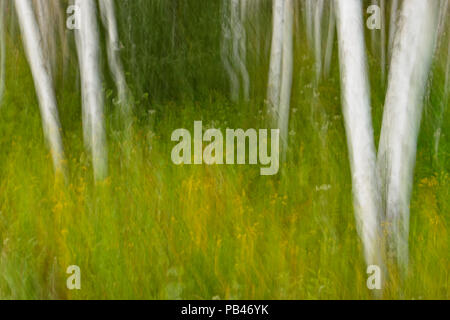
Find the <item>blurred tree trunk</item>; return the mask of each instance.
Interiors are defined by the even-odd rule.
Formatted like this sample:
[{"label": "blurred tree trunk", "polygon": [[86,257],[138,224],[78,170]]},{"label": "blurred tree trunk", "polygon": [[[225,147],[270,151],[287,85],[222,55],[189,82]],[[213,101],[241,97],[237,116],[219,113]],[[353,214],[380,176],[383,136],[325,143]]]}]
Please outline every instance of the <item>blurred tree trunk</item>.
[{"label": "blurred tree trunk", "polygon": [[376,157],[370,103],[370,93],[367,69],[366,53],[364,37],[364,27],[362,2],[358,0],[348,0],[340,1],[334,1],[338,34],[342,103],[349,153],[352,178],[354,208],[358,231],[363,243],[366,262],[369,265],[383,266],[382,257],[382,243],[380,229],[380,223],[381,217],[379,183],[376,168]]},{"label": "blurred tree trunk", "polygon": [[378,165],[383,188],[382,194],[388,228],[390,257],[395,256],[400,266],[405,270],[408,264],[409,209],[412,187],[416,154],[417,142],[423,106],[423,99],[431,65],[436,37],[439,5],[438,1],[410,0],[402,6],[393,45],[389,80],[386,97],[378,156]]},{"label": "blurred tree trunk", "polygon": [[386,86],[385,85],[386,73],[386,30],[387,32],[386,25],[386,15],[385,0],[380,0],[381,16],[381,27],[380,34],[381,32],[380,41],[380,48],[381,70],[381,75],[382,87]]},{"label": "blurred tree trunk", "polygon": [[323,0],[315,0],[314,15],[313,25],[314,29],[314,44],[315,62],[316,80],[316,84],[318,84],[322,75],[322,20],[324,3]]},{"label": "blurred tree trunk", "polygon": [[291,94],[293,77],[293,62],[294,50],[293,45],[294,13],[294,7],[293,0],[285,0],[284,9],[283,41],[282,67],[280,99],[278,117],[278,127],[281,133],[282,147],[282,156],[283,162],[286,158],[286,154],[288,145],[289,119]]},{"label": "blurred tree trunk", "polygon": [[40,108],[44,132],[47,141],[51,151],[54,166],[57,173],[64,173],[64,154],[61,136],[61,130],[58,113],[52,78],[48,69],[48,61],[45,60],[44,48],[42,46],[43,43],[36,18],[33,9],[31,0],[15,0],[15,6],[23,40],[26,54],[31,70],[35,86]]},{"label": "blurred tree trunk", "polygon": [[84,139],[87,147],[92,153],[94,176],[97,181],[105,179],[107,175],[107,152],[103,110],[104,104],[102,85],[100,77],[101,73],[100,64],[100,50],[99,33],[97,21],[97,8],[94,0],[76,0],[75,4],[79,7],[80,29],[75,31],[76,44],[80,68],[82,100]]},{"label": "blurred tree trunk", "polygon": [[245,19],[245,0],[231,0],[231,21],[233,57],[233,64],[236,71],[239,75],[242,82],[242,89],[245,102],[249,100],[250,90],[250,83],[249,76],[246,65],[246,57],[247,53],[246,46],[246,35],[244,23]]},{"label": "blurred tree trunk", "polygon": [[231,21],[230,15],[231,9],[229,0],[222,0],[222,29],[221,52],[221,57],[222,63],[229,78],[230,84],[230,92],[231,100],[235,102],[239,99],[239,80],[238,76],[233,68],[232,63],[230,59],[231,55],[232,40]]},{"label": "blurred tree trunk", "polygon": [[388,50],[388,54],[389,64],[391,58],[392,52],[392,48],[395,34],[396,30],[398,13],[399,5],[399,1],[397,0],[391,0],[390,15],[389,29]]},{"label": "blurred tree trunk", "polygon": [[313,17],[314,13],[313,8],[313,0],[305,0],[305,14],[306,32],[308,44],[309,45],[311,45],[313,41]]},{"label": "blurred tree trunk", "polygon": [[127,117],[130,115],[130,107],[131,109],[129,92],[120,56],[121,44],[119,38],[115,13],[114,2],[113,0],[99,0],[99,3],[103,24],[106,30],[107,58],[110,71],[115,83],[118,93],[119,102],[123,115]]},{"label": "blurred tree trunk", "polygon": [[336,29],[336,23],[334,9],[334,1],[328,1],[327,3],[329,8],[329,12],[328,31],[326,48],[325,52],[324,65],[324,73],[325,77],[328,77],[330,73],[332,59],[333,53],[334,44]]},{"label": "blurred tree trunk", "polygon": [[269,72],[268,81],[268,91],[267,95],[268,105],[268,111],[271,116],[273,123],[277,124],[278,113],[281,92],[281,77],[283,53],[283,38],[284,28],[283,24],[284,16],[284,10],[285,0],[274,0],[273,3],[272,40]]}]

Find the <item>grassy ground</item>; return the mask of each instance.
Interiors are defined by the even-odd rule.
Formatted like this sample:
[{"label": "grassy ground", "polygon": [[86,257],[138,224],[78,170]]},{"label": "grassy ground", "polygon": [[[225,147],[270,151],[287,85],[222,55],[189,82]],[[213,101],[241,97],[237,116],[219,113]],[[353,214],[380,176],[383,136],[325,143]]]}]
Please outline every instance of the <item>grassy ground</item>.
[{"label": "grassy ground", "polygon": [[[335,63],[332,77],[315,90],[311,83],[313,62],[308,54],[297,54],[291,118],[291,149],[278,177],[261,177],[258,166],[174,166],[170,159],[170,134],[175,129],[184,127],[192,130],[193,120],[203,120],[206,125],[222,128],[258,128],[266,125],[263,102],[257,99],[249,103],[231,104],[226,97],[226,90],[210,90],[207,95],[151,100],[146,93],[136,94],[136,115],[131,139],[125,139],[116,119],[117,108],[111,102],[111,91],[106,90],[109,105],[107,115],[110,177],[102,183],[94,186],[90,161],[82,145],[82,138],[79,94],[71,81],[59,84],[58,95],[69,173],[66,182],[54,178],[50,156],[44,144],[38,108],[29,71],[20,48],[15,48],[8,57],[7,93],[0,114],[0,299],[108,299],[112,298],[181,299],[369,299],[374,297],[366,286],[367,275],[360,242],[356,233],[351,198],[351,183],[343,121],[340,110],[338,71]],[[443,136],[437,158],[433,156],[436,111],[442,100],[442,73],[436,72],[434,88],[428,98],[420,137],[411,211],[410,268],[404,279],[392,273],[383,297],[413,299],[449,298],[449,167],[448,112],[443,117]],[[82,273],[82,290],[69,292],[66,287],[68,265],[79,265]],[[378,137],[383,90],[374,85],[372,98],[374,106],[375,130]],[[376,63],[371,60],[371,68],[376,70]]]}]

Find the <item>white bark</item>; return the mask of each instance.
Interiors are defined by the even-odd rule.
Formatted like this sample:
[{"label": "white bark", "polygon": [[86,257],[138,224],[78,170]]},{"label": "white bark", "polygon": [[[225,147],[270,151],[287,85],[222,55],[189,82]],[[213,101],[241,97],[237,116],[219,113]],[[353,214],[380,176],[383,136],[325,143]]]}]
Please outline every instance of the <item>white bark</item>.
[{"label": "white bark", "polygon": [[322,19],[324,3],[323,0],[316,0],[315,4],[314,13],[314,41],[315,63],[316,79],[316,83],[318,83],[321,77],[322,73],[322,32],[321,28],[322,24]]},{"label": "white bark", "polygon": [[328,31],[326,48],[324,62],[324,73],[325,77],[328,77],[330,73],[333,51],[336,29],[336,23],[334,9],[334,4],[333,0],[328,2],[329,6],[329,14]]},{"label": "white bark", "polygon": [[306,30],[307,40],[310,46],[313,41],[313,17],[314,13],[313,8],[313,0],[305,0],[305,14]]},{"label": "white bark", "polygon": [[391,0],[390,16],[389,29],[388,52],[389,62],[391,58],[394,37],[396,30],[397,21],[399,5],[399,1],[397,0]]},{"label": "white bark", "polygon": [[348,0],[340,1],[334,1],[338,34],[341,81],[342,103],[348,146],[352,176],[354,207],[358,230],[363,243],[366,262],[370,265],[377,265],[382,266],[382,243],[380,231],[380,202],[379,183],[376,168],[376,158],[370,106],[370,96],[364,36],[364,27],[362,2],[358,0]]},{"label": "white bark", "polygon": [[49,0],[34,0],[36,14],[42,41],[42,45],[45,58],[47,64],[49,72],[51,72],[52,76],[54,75],[56,58],[56,49],[55,36],[53,32],[52,27],[55,22],[52,18],[50,4]]},{"label": "white bark", "polygon": [[106,178],[107,174],[107,152],[103,111],[104,103],[101,80],[100,79],[101,70],[99,65],[100,61],[100,52],[99,33],[96,12],[97,12],[96,5],[94,0],[76,0],[75,3],[78,7],[80,11],[80,29],[75,31],[77,51],[79,56],[82,94],[83,122],[85,145],[91,150],[93,160],[94,176],[97,181]]},{"label": "white bark", "polygon": [[245,29],[242,18],[240,10],[241,9],[240,2],[241,0],[231,0],[231,23],[233,50],[233,63],[235,67],[242,80],[242,87],[244,96],[244,100],[248,101],[249,97],[249,92],[250,86],[249,75],[246,66],[246,36]]},{"label": "white bark", "polygon": [[274,0],[273,5],[273,25],[272,40],[270,62],[268,81],[268,92],[267,96],[268,104],[268,110],[276,124],[276,122],[280,100],[281,82],[282,56],[283,54],[283,36],[284,4],[285,4],[284,0]]},{"label": "white bark", "polygon": [[48,64],[44,57],[44,51],[37,21],[33,11],[31,0],[15,0],[15,6],[23,40],[26,54],[31,70],[39,103],[40,110],[43,124],[44,133],[52,154],[53,162],[56,172],[64,173],[64,155],[61,136],[61,130],[52,79],[48,68]]},{"label": "white bark", "polygon": [[221,53],[221,59],[224,66],[225,70],[228,75],[230,82],[230,93],[232,101],[236,102],[239,97],[239,80],[238,76],[233,68],[232,63],[230,60],[230,54],[232,45],[232,34],[230,20],[230,5],[229,0],[223,0],[222,5],[222,30]]},{"label": "white bark", "polygon": [[107,55],[109,68],[115,83],[118,93],[119,103],[121,106],[125,115],[128,115],[130,110],[129,92],[121,60],[120,59],[120,52],[121,46],[119,38],[115,13],[114,2],[113,0],[99,0],[99,5],[103,23],[106,29],[107,43]]},{"label": "white bark", "polygon": [[6,42],[5,35],[5,16],[6,4],[6,0],[0,0],[0,109],[2,105],[5,88],[5,75],[6,71],[5,69],[6,65],[5,60],[6,62],[6,45],[5,40]]},{"label": "white bark", "polygon": [[438,2],[433,0],[409,0],[402,7],[399,18],[393,48],[391,65],[382,126],[378,157],[378,163],[382,184],[385,188],[382,193],[388,229],[390,254],[395,256],[401,266],[406,267],[408,263],[409,208],[416,155],[417,142],[423,106],[423,99],[432,59],[436,32],[437,32]]},{"label": "white bark", "polygon": [[293,45],[294,9],[293,0],[285,0],[283,34],[283,50],[282,67],[281,86],[280,105],[278,115],[278,127],[281,133],[282,147],[282,157],[285,161],[288,144],[288,135],[289,121],[290,105],[293,75],[293,62],[294,50]]},{"label": "white bark", "polygon": [[380,45],[381,71],[381,78],[383,86],[384,86],[386,75],[386,19],[386,15],[385,0],[380,0],[381,18],[381,31],[380,29],[381,34],[380,39]]}]

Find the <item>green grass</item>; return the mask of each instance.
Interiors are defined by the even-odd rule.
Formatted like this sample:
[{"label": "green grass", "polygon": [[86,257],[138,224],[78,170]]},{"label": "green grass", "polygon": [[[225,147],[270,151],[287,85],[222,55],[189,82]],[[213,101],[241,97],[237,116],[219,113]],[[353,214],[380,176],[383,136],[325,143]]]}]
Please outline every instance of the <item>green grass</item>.
[{"label": "green grass", "polygon": [[[291,119],[291,149],[278,177],[261,177],[258,166],[174,166],[170,159],[172,130],[184,127],[191,130],[194,119],[219,128],[264,128],[267,123],[263,102],[266,60],[259,68],[251,67],[255,99],[248,103],[233,104],[228,101],[225,75],[214,76],[220,68],[220,61],[206,60],[202,79],[201,57],[187,56],[166,62],[175,69],[164,72],[162,65],[141,53],[135,63],[148,73],[153,69],[141,67],[148,61],[157,69],[152,76],[128,74],[137,101],[131,139],[126,139],[116,119],[117,107],[112,104],[112,86],[106,80],[109,163],[109,179],[96,185],[93,181],[91,163],[82,143],[80,97],[75,86],[74,60],[64,81],[58,83],[58,99],[69,171],[66,183],[54,177],[50,154],[44,144],[39,112],[29,71],[19,46],[9,50],[7,92],[0,114],[0,299],[7,299],[224,299],[371,299],[375,297],[366,287],[366,273],[361,244],[356,233],[351,194],[351,180],[343,121],[340,110],[338,66],[334,64],[332,77],[321,84],[317,93],[311,84],[313,79],[312,60],[301,41],[297,45]],[[438,157],[433,157],[433,138],[437,108],[443,100],[441,63],[436,65],[432,94],[427,100],[420,138],[411,210],[410,266],[404,278],[392,273],[386,285],[384,299],[448,299],[449,271],[449,140],[443,136]],[[66,287],[68,265],[79,265],[82,273],[82,290],[69,292]],[[382,90],[373,85],[375,129],[378,136],[381,114]],[[195,53],[208,43],[205,36],[191,42]],[[448,108],[443,121],[443,133],[448,136],[449,124]],[[187,76],[182,71],[189,62],[193,63]],[[323,185],[331,185],[328,191],[316,189]],[[146,47],[142,40],[135,39],[136,45]],[[371,61],[371,70],[376,69],[376,62]]]}]

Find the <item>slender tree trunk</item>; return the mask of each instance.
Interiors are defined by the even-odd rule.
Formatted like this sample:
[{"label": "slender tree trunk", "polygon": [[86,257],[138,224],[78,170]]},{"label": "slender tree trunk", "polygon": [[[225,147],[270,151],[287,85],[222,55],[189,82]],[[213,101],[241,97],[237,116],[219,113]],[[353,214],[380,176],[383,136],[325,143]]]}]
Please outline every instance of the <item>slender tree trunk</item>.
[{"label": "slender tree trunk", "polygon": [[313,0],[305,0],[305,16],[306,30],[307,40],[310,46],[313,42],[313,18],[314,14],[313,7]]},{"label": "slender tree trunk", "polygon": [[322,19],[324,3],[323,0],[316,0],[315,4],[314,13],[314,42],[315,62],[316,80],[316,84],[319,82],[322,74],[322,27],[321,29],[322,23]]},{"label": "slender tree trunk", "polygon": [[5,25],[5,18],[6,4],[6,0],[0,0],[0,109],[2,105],[5,88],[5,77],[6,71],[5,69],[6,65],[5,60],[6,62],[6,52]]},{"label": "slender tree trunk", "polygon": [[284,10],[285,0],[274,0],[273,5],[273,26],[272,39],[270,63],[268,81],[268,110],[272,117],[273,122],[277,123],[279,108],[281,85],[281,74],[283,50],[283,30]]},{"label": "slender tree trunk", "polygon": [[333,50],[335,37],[336,27],[336,23],[334,9],[334,4],[333,0],[328,2],[329,6],[329,18],[328,31],[326,48],[324,62],[324,73],[325,77],[328,77],[330,73],[332,57],[333,55]]},{"label": "slender tree trunk", "polygon": [[294,51],[293,44],[294,10],[293,0],[285,0],[283,34],[283,50],[282,67],[281,86],[280,105],[278,115],[278,127],[281,133],[282,147],[282,154],[283,162],[286,158],[286,155],[288,144],[289,118],[291,94],[293,77],[293,61]]},{"label": "slender tree trunk", "polygon": [[130,112],[129,92],[120,56],[120,52],[121,46],[119,38],[115,14],[114,1],[112,0],[99,0],[99,4],[102,20],[106,30],[107,40],[107,50],[108,64],[118,92],[119,104],[121,105],[124,115],[128,116]]},{"label": "slender tree trunk", "polygon": [[239,80],[238,76],[234,70],[231,61],[230,62],[231,51],[232,35],[230,21],[230,4],[229,0],[223,0],[222,5],[222,30],[221,53],[221,59],[224,66],[225,70],[228,75],[230,82],[230,94],[232,101],[236,102],[239,98]]},{"label": "slender tree trunk", "polygon": [[237,72],[242,80],[242,85],[244,97],[246,101],[249,99],[249,85],[250,87],[249,75],[246,66],[246,39],[245,28],[243,24],[242,16],[240,10],[241,9],[240,2],[241,0],[231,0],[231,24],[233,48],[233,63]]},{"label": "slender tree trunk", "polygon": [[370,106],[370,93],[368,77],[364,35],[363,8],[361,0],[338,0],[334,2],[338,34],[341,81],[342,103],[348,146],[352,176],[354,207],[358,230],[364,246],[365,259],[368,265],[375,265],[382,266],[382,243],[380,231],[380,202],[379,183],[376,168],[376,155]]},{"label": "slender tree trunk", "polygon": [[394,40],[389,80],[384,111],[378,157],[378,163],[382,184],[386,188],[382,189],[383,203],[385,208],[389,239],[389,254],[395,256],[400,266],[406,268],[408,263],[409,209],[416,154],[417,142],[423,106],[423,99],[432,59],[435,39],[434,35],[437,31],[438,1],[409,0],[402,7],[399,18],[398,29]]},{"label": "slender tree trunk", "polygon": [[31,0],[15,0],[15,6],[24,44],[26,54],[31,70],[39,103],[43,126],[45,136],[51,151],[54,166],[57,173],[64,173],[64,154],[61,136],[61,130],[58,113],[56,99],[53,86],[52,78],[47,67],[48,64],[44,57],[44,51],[41,36],[36,18],[34,14]]},{"label": "slender tree trunk", "polygon": [[54,35],[51,29],[54,22],[51,16],[50,9],[50,4],[49,0],[34,0],[34,5],[38,23],[42,41],[42,45],[45,58],[46,62],[48,65],[48,69],[53,78],[54,75],[54,71],[56,56],[56,44],[54,43],[55,39]]},{"label": "slender tree trunk", "polygon": [[102,180],[107,177],[107,152],[103,110],[104,106],[104,101],[100,76],[101,75],[100,62],[100,50],[99,33],[97,21],[97,8],[94,0],[76,0],[75,3],[78,7],[80,11],[80,29],[75,31],[76,37],[76,44],[79,57],[82,93],[84,137],[86,146],[91,150],[93,160],[94,176],[97,181]]},{"label": "slender tree trunk", "polygon": [[380,43],[381,71],[381,79],[383,87],[385,86],[386,72],[386,19],[385,17],[386,15],[385,0],[380,0],[381,18],[381,29]]},{"label": "slender tree trunk", "polygon": [[390,17],[389,28],[388,53],[389,63],[391,58],[392,52],[393,43],[396,30],[398,13],[399,5],[399,1],[397,0],[391,0]]}]

